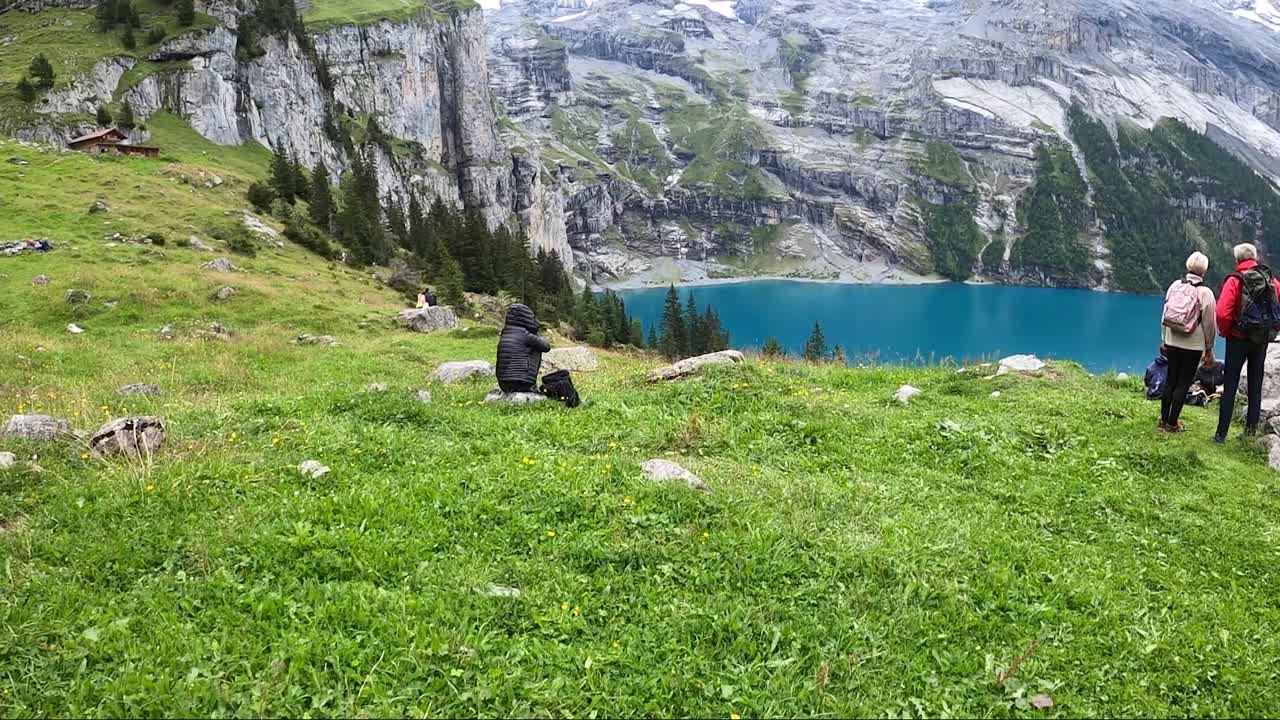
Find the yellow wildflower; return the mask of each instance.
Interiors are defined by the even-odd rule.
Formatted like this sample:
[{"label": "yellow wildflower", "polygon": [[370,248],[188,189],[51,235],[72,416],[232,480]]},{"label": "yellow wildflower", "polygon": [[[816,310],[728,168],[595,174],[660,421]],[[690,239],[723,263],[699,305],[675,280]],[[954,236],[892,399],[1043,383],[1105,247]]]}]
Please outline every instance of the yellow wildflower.
[{"label": "yellow wildflower", "polygon": [[556,531],[552,530],[548,530],[546,533],[547,537],[556,537]]},{"label": "yellow wildflower", "polygon": [[146,487],[146,492],[150,492],[154,491],[155,487],[153,484],[148,484]]},{"label": "yellow wildflower", "polygon": [[610,441],[607,445],[611,448],[617,448],[618,446],[617,442],[615,441]]},{"label": "yellow wildflower", "polygon": [[83,460],[87,460],[91,456],[87,453],[82,453],[81,458]]},{"label": "yellow wildflower", "polygon": [[623,499],[624,504],[630,504],[633,502],[633,498],[630,496],[628,496]]},{"label": "yellow wildflower", "polygon": [[731,713],[730,716],[730,720],[741,720],[741,716],[735,713]]},{"label": "yellow wildflower", "polygon": [[572,613],[575,617],[580,615],[580,609],[578,606],[574,606]]},{"label": "yellow wildflower", "polygon": [[569,607],[567,603],[562,603],[561,607],[562,611],[568,611]]},{"label": "yellow wildflower", "polygon": [[616,649],[620,648],[620,644],[616,642],[613,642],[612,644],[612,648],[615,649]]}]

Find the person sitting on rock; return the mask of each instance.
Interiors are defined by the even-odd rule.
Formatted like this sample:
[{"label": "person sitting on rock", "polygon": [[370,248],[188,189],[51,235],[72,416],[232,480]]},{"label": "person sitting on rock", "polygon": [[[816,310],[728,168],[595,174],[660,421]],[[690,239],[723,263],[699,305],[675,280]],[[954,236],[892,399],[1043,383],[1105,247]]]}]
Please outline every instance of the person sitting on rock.
[{"label": "person sitting on rock", "polygon": [[438,305],[437,299],[429,287],[425,287],[417,296],[417,308],[434,307]]},{"label": "person sitting on rock", "polygon": [[551,347],[548,341],[536,334],[539,328],[533,310],[521,303],[510,306],[497,346],[496,372],[500,389],[505,393],[534,393],[541,365],[542,353],[550,351]]}]

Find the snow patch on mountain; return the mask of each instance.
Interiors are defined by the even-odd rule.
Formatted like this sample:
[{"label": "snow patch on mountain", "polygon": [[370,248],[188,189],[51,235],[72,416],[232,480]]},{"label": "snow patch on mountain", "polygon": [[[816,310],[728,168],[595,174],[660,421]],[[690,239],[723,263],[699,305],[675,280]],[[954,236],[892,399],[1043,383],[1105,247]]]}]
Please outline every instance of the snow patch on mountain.
[{"label": "snow patch on mountain", "polygon": [[683,0],[683,4],[702,6],[722,16],[730,19],[737,20],[738,16],[735,9],[736,0]]},{"label": "snow patch on mountain", "polygon": [[1036,86],[1012,86],[1000,81],[971,78],[955,77],[933,81],[934,88],[947,104],[973,111],[989,118],[998,118],[1015,127],[1047,126],[1051,128],[1062,138],[1068,137],[1066,110],[1062,102],[1055,94]]}]

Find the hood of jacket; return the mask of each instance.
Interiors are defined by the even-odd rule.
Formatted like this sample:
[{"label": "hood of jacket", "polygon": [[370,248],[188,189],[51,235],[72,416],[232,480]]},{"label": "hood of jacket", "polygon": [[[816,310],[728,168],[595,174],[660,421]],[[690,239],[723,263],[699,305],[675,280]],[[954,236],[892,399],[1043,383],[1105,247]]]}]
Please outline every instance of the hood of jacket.
[{"label": "hood of jacket", "polygon": [[523,304],[515,304],[509,308],[506,316],[505,323],[508,326],[520,327],[532,333],[538,332],[539,327],[532,309]]}]

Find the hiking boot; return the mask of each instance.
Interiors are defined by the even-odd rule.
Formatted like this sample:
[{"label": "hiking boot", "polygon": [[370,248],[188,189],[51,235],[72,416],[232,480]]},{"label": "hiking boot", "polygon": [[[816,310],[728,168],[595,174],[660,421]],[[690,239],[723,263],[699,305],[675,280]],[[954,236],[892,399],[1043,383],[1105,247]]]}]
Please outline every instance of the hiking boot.
[{"label": "hiking boot", "polygon": [[1244,432],[1244,438],[1252,438],[1256,436],[1258,431],[1257,427],[1247,427]]},{"label": "hiking boot", "polygon": [[1213,441],[1216,445],[1225,445],[1225,436],[1221,435],[1215,434]]},{"label": "hiking boot", "polygon": [[1166,432],[1173,433],[1182,433],[1185,429],[1182,423],[1180,421],[1174,425],[1169,426],[1168,424],[1166,427]]}]

